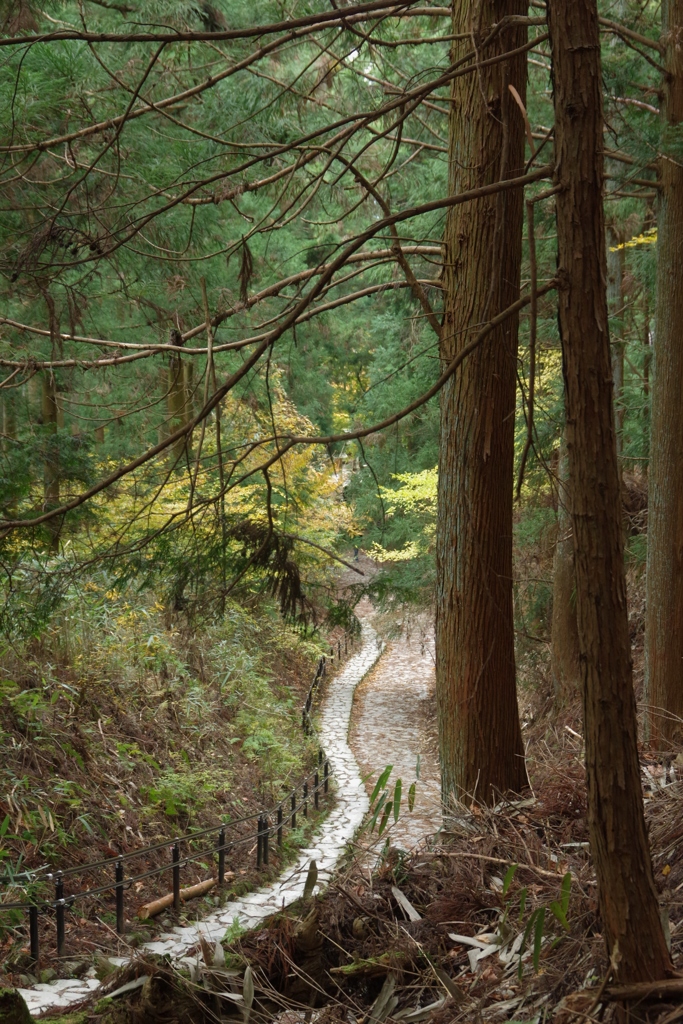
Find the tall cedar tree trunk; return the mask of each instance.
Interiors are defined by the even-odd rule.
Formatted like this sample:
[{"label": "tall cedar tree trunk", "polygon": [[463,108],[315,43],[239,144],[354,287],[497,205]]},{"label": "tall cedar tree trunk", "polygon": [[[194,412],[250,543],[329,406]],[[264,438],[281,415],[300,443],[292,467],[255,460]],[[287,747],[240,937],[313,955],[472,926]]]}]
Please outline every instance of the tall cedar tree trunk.
[{"label": "tall cedar tree trunk", "polygon": [[615,436],[606,291],[605,234],[602,195],[604,169],[600,45],[596,0],[549,0],[548,11],[555,95],[556,182],[563,187],[557,196],[559,322],[563,354],[570,503],[573,523],[578,628],[583,690],[589,829],[604,934],[611,954],[617,945],[621,956],[617,969],[620,980],[636,981],[663,978],[671,967],[661,923],[644,819],[637,745],[636,707],[633,689],[623,557],[619,477]]},{"label": "tall cedar tree trunk", "polygon": [[563,435],[559,454],[557,485],[558,494],[557,533],[553,564],[553,602],[551,632],[551,669],[555,696],[561,703],[577,697],[580,687],[580,668],[576,606],[573,537],[568,492],[568,462],[566,440]]},{"label": "tall cedar tree trunk", "polygon": [[[683,0],[666,0],[662,8],[667,75],[663,81],[661,155],[659,165],[658,263],[657,278],[656,323],[654,335],[649,490],[646,627],[646,700],[651,707],[649,738],[655,747],[664,748],[683,740],[683,411],[680,404],[683,381],[683,349],[680,333],[683,322],[683,170],[678,153],[683,110]],[[665,156],[669,147],[673,158]]]},{"label": "tall cedar tree trunk", "polygon": [[[470,356],[442,391],[437,536],[436,677],[443,796],[495,802],[497,792],[520,791],[527,781],[516,693],[512,577],[512,514],[515,406],[518,321],[511,317]],[[445,313],[440,357],[447,364],[485,322],[514,302],[519,296],[523,215],[523,190],[515,190],[454,208],[448,215],[445,233]],[[455,193],[523,174],[525,133],[522,116],[508,89],[511,83],[524,98],[526,90],[526,60],[524,54],[454,81],[450,122],[450,192]],[[488,35],[491,25],[508,15],[526,14],[526,0],[487,0],[453,5],[453,33],[466,36],[454,44],[453,61]],[[486,49],[487,58],[524,44],[528,33],[525,26],[498,35],[494,45]]]}]

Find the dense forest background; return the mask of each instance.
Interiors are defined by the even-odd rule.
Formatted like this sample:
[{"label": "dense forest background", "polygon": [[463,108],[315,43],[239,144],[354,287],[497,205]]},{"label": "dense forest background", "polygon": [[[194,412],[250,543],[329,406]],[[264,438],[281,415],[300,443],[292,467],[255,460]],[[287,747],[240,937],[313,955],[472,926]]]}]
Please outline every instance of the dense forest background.
[{"label": "dense forest background", "polygon": [[[286,786],[316,754],[298,729],[298,697],[314,661],[335,637],[359,631],[352,607],[365,594],[397,621],[438,605],[437,510],[445,507],[439,396],[474,332],[496,323],[498,274],[516,243],[504,217],[495,223],[491,277],[449,352],[443,338],[460,272],[449,231],[469,158],[454,96],[464,79],[488,96],[491,47],[510,46],[524,63],[525,96],[504,76],[501,106],[487,108],[504,133],[516,117],[525,157],[517,175],[524,195],[515,407],[513,489],[500,485],[513,517],[514,658],[519,699],[527,719],[576,722],[585,678],[585,642],[577,631],[572,516],[564,392],[570,385],[562,313],[558,323],[558,236],[563,186],[555,172],[558,53],[543,3],[472,5],[467,31],[458,31],[459,12],[435,3],[130,0],[5,1],[1,7],[0,348],[2,423],[0,462],[0,683],[2,864],[14,872],[62,855],[76,844],[103,844],[149,840],[205,820],[235,791],[243,805]],[[620,517],[636,700],[657,704],[643,691],[653,390],[659,380],[653,362],[662,277],[661,216],[662,160],[678,168],[682,139],[666,91],[678,72],[662,35],[662,5],[646,0],[600,1],[599,8],[601,126],[598,139],[604,243],[600,258],[608,311]],[[109,806],[93,800],[92,781],[99,771],[117,783]],[[652,587],[681,589],[673,567],[673,583],[651,571]],[[370,574],[353,559],[359,548],[377,564]],[[342,593],[336,579],[342,566],[356,581]]]},{"label": "dense forest background", "polygon": [[[232,70],[214,85],[209,76],[222,59],[209,36],[225,26],[251,25],[242,3],[212,13],[193,6],[157,12],[179,33],[209,28],[207,41],[167,45],[145,70],[144,94],[176,110],[137,117],[107,130],[124,96],[132,102],[146,47],[130,41],[121,70],[119,43],[35,46],[5,62],[7,122],[3,357],[10,377],[3,388],[3,495],[7,520],[31,522],[94,489],[91,500],[6,538],[5,631],[19,640],[38,633],[79,572],[105,572],[117,586],[152,587],[191,613],[220,608],[226,593],[259,588],[284,551],[256,552],[270,511],[280,544],[292,544],[307,581],[306,600],[293,582],[282,590],[285,612],[305,615],[305,600],[325,601],[315,570],[327,564],[322,553],[287,534],[334,546],[360,537],[363,548],[389,562],[380,584],[400,600],[428,602],[432,583],[439,408],[434,401],[389,429],[354,440],[295,448],[264,477],[277,435],[331,435],[380,421],[422,395],[439,377],[437,340],[388,247],[374,242],[339,282],[328,280],[319,300],[251,370],[242,371],[244,357],[266,326],[286,320],[303,286],[384,210],[407,211],[447,192],[447,108],[439,106],[434,72],[448,64],[449,39],[440,40],[447,9],[425,9],[412,18],[379,20],[372,43],[358,49],[358,33],[337,27],[304,43],[275,41],[272,56],[252,52],[249,42],[224,44]],[[654,73],[647,59],[607,32],[603,58],[608,146],[613,149],[606,189],[613,343],[624,371],[616,394],[622,467],[630,517],[628,556],[635,568],[645,560],[642,499],[647,472],[656,228],[654,178],[649,170],[659,139]],[[561,363],[553,297],[540,299],[531,451],[526,450],[529,373],[528,314],[522,313],[516,438],[518,480],[516,536],[521,561],[552,547],[557,514],[557,471],[563,422]],[[438,311],[444,211],[412,216],[400,241]],[[519,566],[517,612],[520,629],[549,638],[552,591],[550,572],[528,573]],[[530,139],[545,139],[552,116],[547,41],[528,49]],[[537,280],[551,280],[556,256],[553,201],[535,207]],[[194,419],[221,382],[237,369],[242,375],[218,409],[171,445],[165,438]],[[421,89],[432,95],[395,128],[391,96]],[[94,7],[89,32],[119,31],[128,13]],[[350,156],[330,142],[331,123],[349,122]],[[35,11],[23,7],[11,13],[18,32],[37,24]],[[342,464],[347,508],[328,505]],[[137,460],[143,463],[99,491],[110,472]],[[204,324],[207,311],[215,323],[208,372]],[[646,8],[635,19],[655,34],[657,14]],[[258,11],[265,24],[283,13],[266,5]],[[379,177],[385,194],[376,198],[369,185]]]}]

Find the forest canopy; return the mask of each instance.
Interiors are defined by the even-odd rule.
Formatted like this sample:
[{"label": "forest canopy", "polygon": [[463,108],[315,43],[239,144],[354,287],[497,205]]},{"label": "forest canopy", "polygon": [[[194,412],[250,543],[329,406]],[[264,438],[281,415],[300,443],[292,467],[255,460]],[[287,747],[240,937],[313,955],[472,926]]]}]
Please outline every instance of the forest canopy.
[{"label": "forest canopy", "polygon": [[[375,427],[425,397],[440,376],[434,319],[440,317],[441,248],[448,187],[448,89],[467,63],[450,64],[449,9],[435,5],[359,5],[350,20],[322,5],[297,4],[284,25],[281,4],[260,3],[255,27],[248,6],[236,0],[219,8],[192,4],[127,7],[59,4],[39,12],[23,2],[6,7],[3,215],[3,495],[5,564],[11,575],[28,557],[33,579],[42,555],[61,551],[63,570],[104,558],[127,573],[153,575],[160,550],[179,594],[196,572],[216,579],[215,592],[269,566],[281,576],[288,544],[309,570],[326,557],[305,539],[332,548],[358,534],[400,556],[397,584],[404,596],[421,593],[426,565],[407,570],[404,536],[425,536],[409,550],[429,550],[430,523],[412,506],[387,516],[385,489],[410,485],[402,473],[433,471],[437,463],[436,402],[421,405],[380,434]],[[614,309],[615,328],[631,341],[621,397],[625,467],[640,471],[647,456],[647,301],[653,278],[651,170],[660,132],[654,106],[638,97],[654,87],[652,63],[607,29],[604,61],[612,159],[606,201],[619,256],[627,261],[628,305]],[[531,458],[525,422],[529,371],[528,315],[522,315],[517,450],[525,465],[525,496],[547,481],[562,424],[559,345],[550,295],[541,301]],[[552,129],[548,45],[541,14],[530,19],[528,129],[541,179]],[[355,513],[325,522],[317,514],[334,479],[331,457],[363,463],[348,485]],[[554,255],[552,203],[536,205],[538,281],[552,280]],[[655,14],[638,16],[654,40]],[[296,612],[295,584],[284,605]]]}]

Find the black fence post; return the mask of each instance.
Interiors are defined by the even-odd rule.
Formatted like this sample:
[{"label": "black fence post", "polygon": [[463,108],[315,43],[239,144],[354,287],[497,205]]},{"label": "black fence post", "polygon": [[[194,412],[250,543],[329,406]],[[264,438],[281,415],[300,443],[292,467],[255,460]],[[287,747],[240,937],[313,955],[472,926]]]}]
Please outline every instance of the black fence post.
[{"label": "black fence post", "polygon": [[116,888],[115,892],[116,898],[116,929],[118,934],[123,934],[125,929],[124,916],[124,890],[123,886],[124,872],[123,860],[116,861],[115,872]]},{"label": "black fence post", "polygon": [[308,816],[308,783],[304,781],[303,788],[303,814],[306,819]]},{"label": "black fence post", "polygon": [[278,805],[277,825],[278,823],[277,832],[277,839],[278,847],[282,847],[283,831],[283,813],[282,804]]},{"label": "black fence post", "polygon": [[324,792],[328,794],[329,788],[329,762],[327,759],[324,764]]},{"label": "black fence post", "polygon": [[65,946],[65,905],[62,873],[58,873],[55,877],[56,926],[57,942],[57,956],[60,957],[64,956]]},{"label": "black fence post", "polygon": [[269,862],[269,839],[270,823],[267,815],[264,814],[263,819],[262,846],[263,865],[267,866]]},{"label": "black fence post", "polygon": [[217,875],[218,881],[218,885],[223,885],[225,876],[225,829],[221,829],[219,832],[218,843],[218,870]]},{"label": "black fence post", "polygon": [[37,964],[40,958],[39,941],[38,910],[38,906],[31,906],[29,909],[30,952],[31,958]]},{"label": "black fence post", "polygon": [[173,876],[173,906],[175,911],[179,913],[180,907],[180,852],[178,839],[173,843],[172,852]]},{"label": "black fence post", "polygon": [[296,790],[292,793],[291,800],[291,828],[294,829],[296,828],[296,809],[297,805],[296,798]]},{"label": "black fence post", "polygon": [[319,810],[319,772],[317,769],[314,775],[314,804],[315,810]]}]

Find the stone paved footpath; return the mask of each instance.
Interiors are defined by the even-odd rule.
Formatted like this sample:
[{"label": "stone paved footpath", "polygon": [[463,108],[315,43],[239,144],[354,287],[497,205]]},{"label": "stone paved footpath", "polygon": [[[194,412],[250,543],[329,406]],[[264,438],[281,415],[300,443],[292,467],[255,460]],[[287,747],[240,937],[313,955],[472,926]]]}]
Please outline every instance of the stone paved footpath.
[{"label": "stone paved footpath", "polygon": [[[350,743],[370,791],[388,762],[394,765],[389,781],[390,792],[398,777],[402,780],[403,796],[400,818],[384,832],[381,845],[389,838],[392,845],[410,850],[435,833],[442,825],[440,772],[435,719],[433,628],[426,619],[421,623],[416,620],[411,631],[403,629],[400,635],[388,643],[383,656],[366,676],[355,692],[351,720]],[[415,800],[412,813],[407,813],[407,793],[412,782],[416,783]],[[419,781],[415,776],[419,757]]]},{"label": "stone paved footpath", "polygon": [[[295,865],[287,869],[275,883],[231,902],[191,926],[177,927],[141,948],[150,952],[169,955],[180,961],[197,944],[201,935],[211,942],[221,939],[236,918],[244,928],[250,928],[302,896],[311,860],[315,860],[318,868],[318,887],[324,887],[329,881],[339,857],[354,836],[369,808],[369,802],[356,759],[349,745],[348,734],[354,691],[381,655],[381,645],[374,630],[363,616],[360,649],[328,683],[318,723],[321,744],[328,758],[337,787],[335,804],[316,835],[314,845],[302,850]],[[54,1007],[66,1007],[85,998],[101,985],[93,975],[82,979],[62,979],[20,991],[33,1015],[37,1016]],[[125,959],[111,958],[114,963],[123,964]]]}]

